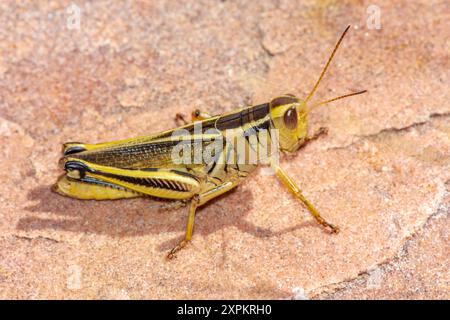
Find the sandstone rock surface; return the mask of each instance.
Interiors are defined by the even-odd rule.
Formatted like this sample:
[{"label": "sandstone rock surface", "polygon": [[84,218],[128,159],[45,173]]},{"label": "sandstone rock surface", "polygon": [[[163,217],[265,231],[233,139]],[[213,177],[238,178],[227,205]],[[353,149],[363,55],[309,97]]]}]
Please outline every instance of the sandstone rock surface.
[{"label": "sandstone rock surface", "polygon": [[[61,1],[22,3],[6,0],[0,2],[0,177],[0,299],[108,298],[185,299],[253,298],[258,299],[325,298],[450,298],[449,250],[450,174],[450,6],[447,1],[377,1],[377,8],[368,9],[371,1],[158,1],[72,1]],[[314,99],[318,101],[354,90],[367,89],[369,93],[314,110],[311,116],[312,131],[322,126],[329,128],[329,134],[306,146],[296,155],[282,160],[282,164],[327,219],[339,225],[342,233],[331,235],[322,229],[272,175],[256,174],[235,191],[198,211],[193,243],[169,263],[164,256],[183,234],[187,209],[163,210],[163,202],[146,199],[97,202],[68,199],[50,192],[50,186],[61,172],[57,165],[63,141],[98,142],[147,134],[173,127],[176,112],[188,114],[197,107],[219,114],[241,105],[264,102],[277,95],[290,92],[303,98],[316,80],[336,40],[347,24],[353,25]],[[367,20],[379,8],[381,28],[368,28]],[[79,27],[73,19],[80,9]]]}]

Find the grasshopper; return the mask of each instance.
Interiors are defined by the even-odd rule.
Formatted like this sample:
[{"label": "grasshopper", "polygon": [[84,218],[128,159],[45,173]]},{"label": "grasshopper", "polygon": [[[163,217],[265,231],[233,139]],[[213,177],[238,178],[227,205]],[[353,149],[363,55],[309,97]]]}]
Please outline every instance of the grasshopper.
[{"label": "grasshopper", "polygon": [[[347,97],[360,94],[367,91],[355,92],[317,103],[309,107],[309,102],[326,72],[337,50],[350,26],[348,26],[340,37],[318,79],[308,96],[303,100],[291,94],[279,96],[266,103],[241,108],[222,115],[211,116],[204,112],[197,110],[192,113],[192,121],[176,129],[141,137],[104,143],[92,144],[72,142],[63,144],[63,155],[60,162],[65,171],[53,187],[54,192],[73,198],[101,200],[150,196],[190,203],[184,238],[167,254],[170,259],[191,240],[197,208],[234,188],[254,170],[265,159],[281,182],[302,202],[317,221],[333,233],[338,233],[338,227],[326,221],[305,197],[295,182],[280,166],[273,156],[277,151],[293,153],[306,143],[317,137],[322,131],[317,132],[313,136],[308,135],[308,115],[313,108]],[[208,148],[213,151],[208,159],[204,157],[190,162],[184,162],[173,158],[174,150],[180,146],[193,148],[181,150],[180,154],[191,156],[196,154],[191,149],[200,150],[200,154]],[[263,155],[258,148],[263,141],[272,143]],[[244,161],[250,154],[257,158],[257,162]],[[188,134],[174,134],[179,129]],[[275,130],[277,139],[272,135],[270,130]],[[244,148],[236,148],[238,144]],[[276,141],[275,148],[272,141]]]}]

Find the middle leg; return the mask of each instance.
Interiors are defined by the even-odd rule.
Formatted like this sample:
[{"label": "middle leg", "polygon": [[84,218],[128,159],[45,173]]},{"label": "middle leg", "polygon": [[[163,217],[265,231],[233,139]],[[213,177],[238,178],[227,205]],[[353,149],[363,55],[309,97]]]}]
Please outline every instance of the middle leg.
[{"label": "middle leg", "polygon": [[177,244],[169,253],[167,257],[168,259],[172,259],[176,253],[186,246],[192,238],[194,223],[195,216],[197,208],[202,205],[215,198],[227,192],[233,188],[237,186],[237,184],[229,181],[212,189],[200,194],[193,197],[191,201],[191,205],[189,209],[189,212],[184,239]]}]

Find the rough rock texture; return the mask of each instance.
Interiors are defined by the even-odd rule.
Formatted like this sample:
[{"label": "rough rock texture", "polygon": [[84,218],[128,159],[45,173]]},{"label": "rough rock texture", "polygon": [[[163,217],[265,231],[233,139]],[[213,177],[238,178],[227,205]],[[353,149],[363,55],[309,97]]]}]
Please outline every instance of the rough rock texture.
[{"label": "rough rock texture", "polygon": [[[40,1],[27,4],[6,0],[0,2],[0,180],[0,298],[297,298],[450,298],[449,249],[448,228],[450,205],[450,6],[448,1],[377,1],[381,20],[380,30],[368,27],[373,1],[136,1]],[[198,211],[193,243],[169,263],[164,257],[183,235],[187,209],[165,210],[163,202],[145,199],[97,202],[68,199],[52,193],[49,188],[61,172],[57,165],[63,141],[97,142],[147,134],[174,126],[174,114],[200,107],[212,113],[220,113],[241,105],[262,102],[287,91],[305,97],[318,76],[336,40],[347,24],[353,26],[314,99],[318,101],[359,89],[369,89],[369,93],[314,110],[311,116],[311,132],[322,126],[329,127],[329,133],[281,162],[324,216],[341,227],[341,234],[330,235],[314,222],[305,210],[272,175],[256,174],[235,191]],[[79,29],[73,23],[73,2],[81,9]]]}]

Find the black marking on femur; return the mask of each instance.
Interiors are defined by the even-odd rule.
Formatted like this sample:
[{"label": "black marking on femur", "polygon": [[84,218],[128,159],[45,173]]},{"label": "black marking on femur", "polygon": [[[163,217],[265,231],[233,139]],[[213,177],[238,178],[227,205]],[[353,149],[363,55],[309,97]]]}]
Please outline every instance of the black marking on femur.
[{"label": "black marking on femur", "polygon": [[195,179],[197,182],[198,180],[195,175],[192,174],[184,171],[172,169],[170,171],[177,174],[187,177]]},{"label": "black marking on femur", "polygon": [[99,173],[104,176],[113,178],[125,182],[131,183],[137,185],[154,188],[184,192],[189,191],[189,187],[187,184],[176,182],[171,183],[171,181],[166,179],[148,178],[142,178],[119,175],[108,173],[101,172],[103,173]]},{"label": "black marking on femur", "polygon": [[100,186],[112,188],[118,190],[126,191],[130,192],[139,193],[139,192],[111,183],[104,181],[99,180],[91,177],[85,177],[81,179],[81,181],[86,183],[100,185]]},{"label": "black marking on femur", "polygon": [[65,150],[64,149],[63,155],[65,156],[78,153],[85,151],[87,149],[81,146],[73,146],[71,147],[70,147]]},{"label": "black marking on femur", "polygon": [[270,107],[273,108],[280,106],[289,104],[298,103],[298,98],[291,96],[283,96],[275,98],[270,102]]},{"label": "black marking on femur", "polygon": [[79,172],[80,178],[84,178],[86,174],[86,171],[92,172],[92,169],[91,169],[86,165],[80,162],[74,161],[69,161],[65,163],[65,170],[68,171],[73,171],[77,170]]}]

